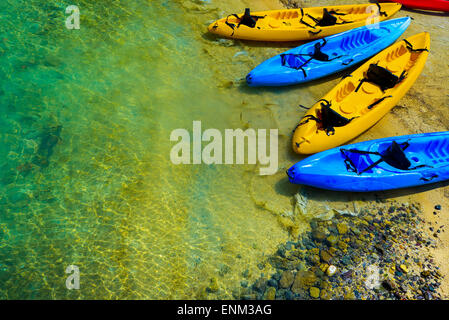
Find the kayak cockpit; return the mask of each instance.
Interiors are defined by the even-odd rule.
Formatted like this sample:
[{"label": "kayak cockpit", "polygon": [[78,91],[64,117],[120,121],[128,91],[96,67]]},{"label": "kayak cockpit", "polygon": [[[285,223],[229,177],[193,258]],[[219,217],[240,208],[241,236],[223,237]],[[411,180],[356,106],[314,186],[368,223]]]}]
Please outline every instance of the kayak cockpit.
[{"label": "kayak cockpit", "polygon": [[[346,167],[349,172],[354,172],[361,176],[364,173],[372,173],[374,169],[381,169],[385,171],[395,172],[410,171],[435,167],[431,163],[430,159],[421,152],[416,151],[417,144],[413,144],[414,148],[410,148],[411,144],[407,141],[400,143],[394,141],[391,141],[373,144],[369,150],[346,149],[342,148],[340,150],[343,156]],[[447,159],[444,165],[449,165],[449,159]]]}]

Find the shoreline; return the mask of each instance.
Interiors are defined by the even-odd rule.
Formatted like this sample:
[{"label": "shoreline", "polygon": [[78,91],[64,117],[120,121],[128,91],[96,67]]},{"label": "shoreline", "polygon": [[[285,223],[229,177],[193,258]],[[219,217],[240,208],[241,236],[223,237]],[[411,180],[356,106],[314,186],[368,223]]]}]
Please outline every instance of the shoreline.
[{"label": "shoreline", "polygon": [[[439,95],[434,78],[428,76],[434,68],[439,69],[438,62],[444,60],[439,60],[436,53],[443,52],[443,42],[439,43],[438,38],[439,34],[434,31],[432,39],[431,55],[422,74],[410,90],[400,101],[398,105],[377,124],[352,142],[356,142],[391,136],[402,135],[424,132],[445,131],[447,126],[445,118],[439,119],[435,113],[430,124],[427,120],[435,102],[430,100],[435,99],[437,103],[445,99],[444,95]],[[449,225],[448,209],[443,206],[441,210],[435,210],[435,206],[444,204],[449,196],[449,190],[444,184],[440,185],[428,188],[414,188],[382,193],[389,201],[406,202],[415,202],[420,204],[420,216],[423,220],[423,232],[428,233],[427,237],[435,239],[436,246],[428,248],[430,260],[439,267],[440,272],[443,276],[438,290],[444,300],[449,296],[449,278],[444,275],[449,275],[449,266],[446,262],[449,258],[449,253],[447,249],[449,242],[449,234],[433,232],[441,226]],[[332,3],[332,1],[322,1],[314,2],[306,0],[302,1],[290,0],[264,0],[262,4],[258,2],[254,6],[255,10],[266,10],[277,9],[281,7],[288,8],[303,6],[318,6]],[[406,33],[409,35],[423,31],[424,27],[428,25],[428,19],[438,19],[438,16],[427,15],[409,10],[403,10],[394,17],[411,16],[415,21]],[[437,22],[434,28],[443,28]],[[333,87],[333,82],[329,80],[329,88]],[[444,79],[440,85],[444,91]],[[434,95],[425,95],[429,91]],[[364,1],[355,1],[360,3]]]}]

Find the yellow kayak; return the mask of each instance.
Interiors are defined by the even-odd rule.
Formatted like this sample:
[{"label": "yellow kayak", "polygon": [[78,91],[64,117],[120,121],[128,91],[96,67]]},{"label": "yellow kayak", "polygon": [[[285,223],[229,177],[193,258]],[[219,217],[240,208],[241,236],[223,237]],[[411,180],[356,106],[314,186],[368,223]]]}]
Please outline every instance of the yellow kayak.
[{"label": "yellow kayak", "polygon": [[211,24],[207,29],[212,33],[225,37],[238,39],[268,41],[293,41],[317,39],[387,19],[400,10],[402,4],[394,3],[386,3],[374,4],[370,3],[361,5],[348,5],[291,9],[265,11],[250,13],[250,9],[246,9],[244,14],[232,14]]},{"label": "yellow kayak", "polygon": [[371,59],[343,80],[309,110],[295,129],[292,141],[294,152],[302,154],[310,154],[319,152],[339,146],[358,136],[379,121],[385,114],[391,110],[406,93],[417,79],[423,69],[429,53],[430,43],[430,37],[428,33],[424,32],[403,40],[389,47]]}]

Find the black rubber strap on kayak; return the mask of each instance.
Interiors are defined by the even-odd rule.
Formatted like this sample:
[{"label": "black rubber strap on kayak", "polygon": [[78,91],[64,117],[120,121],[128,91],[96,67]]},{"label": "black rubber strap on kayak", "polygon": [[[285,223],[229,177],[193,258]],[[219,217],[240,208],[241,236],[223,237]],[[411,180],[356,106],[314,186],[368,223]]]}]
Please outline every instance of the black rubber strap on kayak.
[{"label": "black rubber strap on kayak", "polygon": [[373,163],[369,166],[356,174],[360,175],[363,174],[363,173],[368,171],[372,169],[384,161],[382,158],[377,161]]},{"label": "black rubber strap on kayak", "polygon": [[381,10],[381,6],[379,2],[376,2],[376,4],[378,8],[379,15],[383,16],[388,17],[388,14],[384,11]]},{"label": "black rubber strap on kayak", "polygon": [[376,101],[367,107],[369,110],[376,106],[377,105],[385,100],[385,99],[393,97],[391,95],[390,96],[386,96]]},{"label": "black rubber strap on kayak", "polygon": [[359,92],[358,91],[363,83],[368,81],[365,80],[367,79],[361,79],[359,82],[359,83],[355,91],[355,92]]},{"label": "black rubber strap on kayak", "polygon": [[415,170],[421,168],[427,167],[430,168],[434,168],[433,166],[422,164],[424,165],[421,165],[414,167],[406,169],[407,170]]},{"label": "black rubber strap on kayak", "polygon": [[408,40],[404,39],[403,40],[406,44],[408,50],[412,52],[424,52],[424,51],[428,52],[430,51],[426,48],[418,49],[414,49],[413,46]]},{"label": "black rubber strap on kayak", "polygon": [[332,10],[328,12],[333,15],[339,15],[342,16],[347,14],[345,13],[341,13],[334,11],[336,10]]},{"label": "black rubber strap on kayak", "polygon": [[285,56],[287,55],[283,54],[280,54],[281,60],[281,64],[282,66],[286,66],[286,61]]},{"label": "black rubber strap on kayak", "polygon": [[377,152],[368,151],[355,149],[345,149],[341,148],[340,150],[346,151],[348,152],[360,154],[365,155],[376,155],[381,156],[381,154]]},{"label": "black rubber strap on kayak", "polygon": [[[232,37],[234,34],[236,25],[232,23],[228,22],[228,18],[233,15],[236,16],[235,14],[230,14],[232,15],[228,15],[225,21],[225,24],[229,26],[233,31],[231,34]],[[237,17],[238,19],[238,16]]]},{"label": "black rubber strap on kayak", "polygon": [[341,64],[346,66],[349,65],[352,61],[353,63],[354,59],[350,59],[348,62],[344,62]]},{"label": "black rubber strap on kayak", "polygon": [[300,122],[297,126],[298,127],[307,123],[311,120],[318,122],[316,123],[321,123],[321,119],[318,118],[312,115],[307,115],[302,119],[304,120]]},{"label": "black rubber strap on kayak", "polygon": [[347,150],[340,148],[340,151],[344,158],[344,162],[347,170],[348,172],[352,172],[357,173],[357,169],[355,165],[352,160],[348,157],[346,156],[345,151]]},{"label": "black rubber strap on kayak", "polygon": [[304,21],[303,18],[301,18],[300,23],[301,23],[307,26],[308,27],[313,28],[311,29],[315,29],[315,26],[313,26]]},{"label": "black rubber strap on kayak", "polygon": [[225,24],[229,26],[233,31],[236,25],[232,23],[230,23],[229,24],[228,19],[231,15],[228,15],[225,21]]},{"label": "black rubber strap on kayak", "polygon": [[316,23],[318,24],[320,21],[320,20],[307,13],[306,15]]},{"label": "black rubber strap on kayak", "polygon": [[[303,72],[304,78],[307,78],[307,74],[304,68],[302,67],[298,68]],[[305,63],[309,63],[312,59],[312,58],[310,59]]]}]

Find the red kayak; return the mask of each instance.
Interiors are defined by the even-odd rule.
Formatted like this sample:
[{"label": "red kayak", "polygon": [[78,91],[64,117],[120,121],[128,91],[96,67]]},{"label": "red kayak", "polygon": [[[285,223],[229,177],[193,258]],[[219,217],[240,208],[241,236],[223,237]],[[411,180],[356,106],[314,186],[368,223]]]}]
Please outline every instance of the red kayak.
[{"label": "red kayak", "polygon": [[391,1],[402,4],[404,6],[410,8],[439,11],[444,11],[449,12],[449,1],[443,0],[389,0]]}]

